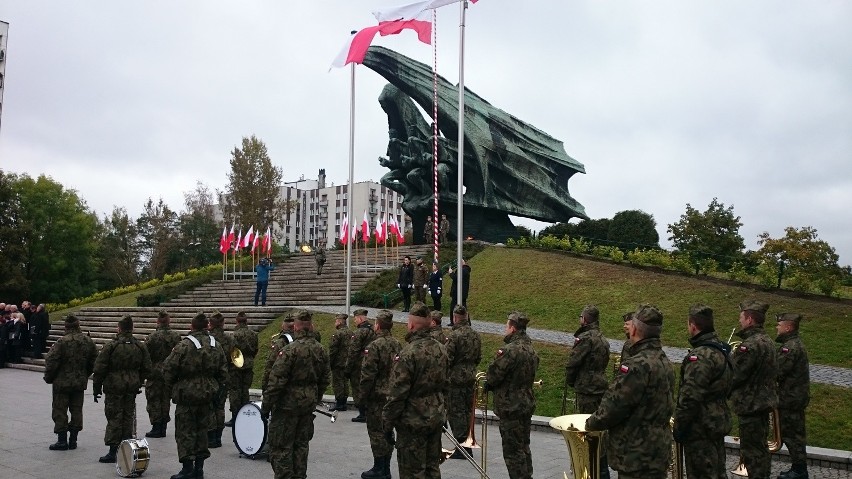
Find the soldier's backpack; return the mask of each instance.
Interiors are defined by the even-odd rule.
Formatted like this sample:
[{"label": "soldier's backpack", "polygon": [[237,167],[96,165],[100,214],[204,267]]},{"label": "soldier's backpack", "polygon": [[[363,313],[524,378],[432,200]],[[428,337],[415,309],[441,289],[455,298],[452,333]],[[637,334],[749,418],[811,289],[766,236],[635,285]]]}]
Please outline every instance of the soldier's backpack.
[{"label": "soldier's backpack", "polygon": [[195,337],[188,334],[185,338],[193,344],[193,353],[185,359],[185,363],[191,363],[194,375],[179,383],[176,392],[177,403],[195,405],[211,402],[220,388],[213,376],[213,369],[221,365],[215,356],[217,352],[215,337],[209,336],[210,346],[204,345]]}]

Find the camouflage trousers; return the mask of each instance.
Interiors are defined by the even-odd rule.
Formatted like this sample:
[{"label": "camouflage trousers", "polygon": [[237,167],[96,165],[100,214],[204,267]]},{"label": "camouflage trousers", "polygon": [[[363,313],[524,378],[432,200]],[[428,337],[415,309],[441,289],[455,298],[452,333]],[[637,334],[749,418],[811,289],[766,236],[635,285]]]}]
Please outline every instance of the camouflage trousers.
[{"label": "camouflage trousers", "polygon": [[354,403],[356,407],[362,406],[360,403],[361,396],[360,395],[360,381],[361,371],[360,367],[356,369],[354,369],[349,378],[350,384],[350,388]]},{"label": "camouflage trousers", "polygon": [[345,372],[341,369],[332,369],[332,383],[333,391],[336,401],[341,402],[347,400],[349,395],[349,382],[345,375]]},{"label": "camouflage trousers", "polygon": [[135,414],[135,394],[106,394],[104,400],[104,411],[107,421],[104,439],[104,443],[109,446],[117,446],[125,439],[131,438],[133,433]]},{"label": "camouflage trousers", "polygon": [[738,415],[741,443],[741,457],[751,479],[768,479],[770,475],[771,456],[768,449],[767,440],[769,421],[769,411],[750,415]]},{"label": "camouflage trousers", "polygon": [[307,475],[307,469],[309,450],[309,443],[314,434],[314,414],[297,415],[287,411],[287,413],[273,413],[270,418],[269,427],[269,456],[275,479],[305,479]]},{"label": "camouflage trousers", "polygon": [[724,436],[716,438],[701,439],[687,442],[683,444],[685,468],[688,479],[727,479],[727,474],[725,466],[726,456],[724,444]]},{"label": "camouflage trousers", "polygon": [[366,425],[372,451],[374,457],[381,457],[390,456],[393,451],[393,447],[386,439],[383,429],[382,414],[382,410],[385,403],[385,398],[372,398],[369,400],[365,400],[366,410]]},{"label": "camouflage trousers", "polygon": [[170,392],[162,379],[149,379],[145,385],[146,408],[151,424],[155,424],[159,422],[170,422]]},{"label": "camouflage trousers", "polygon": [[468,387],[451,387],[448,391],[447,399],[448,415],[448,419],[453,435],[459,442],[463,442],[468,436],[472,411],[473,394],[473,383]]},{"label": "camouflage trousers", "polygon": [[[52,418],[54,422],[54,433],[61,433],[69,431],[80,431],[83,427],[83,403],[84,391],[58,391],[54,389],[52,397]],[[67,415],[70,411],[70,423]]]},{"label": "camouflage trousers", "polygon": [[578,393],[576,393],[576,413],[587,414],[593,414],[597,409],[601,402],[603,395],[593,395]]},{"label": "camouflage trousers", "polygon": [[804,409],[800,410],[784,409],[779,409],[779,419],[782,441],[787,447],[789,451],[792,464],[807,464],[806,447],[806,438],[805,415]]},{"label": "camouflage trousers", "polygon": [[426,288],[423,284],[419,286],[415,285],[414,288],[414,294],[417,302],[418,301],[423,302],[425,303],[426,293]]},{"label": "camouflage trousers", "polygon": [[218,394],[214,401],[214,407],[211,413],[210,426],[209,424],[210,430],[215,430],[224,429],[225,415],[225,403],[227,398],[227,394]]},{"label": "camouflage trousers", "polygon": [[499,429],[501,436],[504,461],[508,471],[510,479],[533,479],[533,466],[530,447],[531,416],[522,417],[500,418]]},{"label": "camouflage trousers", "polygon": [[441,441],[442,430],[440,428],[432,431],[426,429],[410,430],[397,430],[396,444],[399,473],[400,478],[428,479],[441,477],[440,471]]},{"label": "camouflage trousers", "polygon": [[243,369],[235,369],[230,372],[229,394],[228,395],[230,410],[233,418],[237,414],[240,408],[247,403],[250,402],[249,389],[253,380],[253,371],[250,367]]},{"label": "camouflage trousers", "polygon": [[177,404],[175,411],[175,437],[179,460],[182,462],[209,458],[210,454],[208,447],[208,437],[207,433],[212,412],[210,404],[192,405]]}]

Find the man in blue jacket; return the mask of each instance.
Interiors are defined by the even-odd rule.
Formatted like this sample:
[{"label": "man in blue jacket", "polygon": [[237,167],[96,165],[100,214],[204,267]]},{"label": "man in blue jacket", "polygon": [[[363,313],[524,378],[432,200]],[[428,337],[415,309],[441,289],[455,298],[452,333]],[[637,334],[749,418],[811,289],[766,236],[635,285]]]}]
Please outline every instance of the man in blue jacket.
[{"label": "man in blue jacket", "polygon": [[261,258],[259,264],[255,267],[256,273],[256,290],[254,298],[254,306],[258,306],[258,299],[261,298],[261,305],[265,307],[266,303],[267,289],[269,281],[269,275],[270,271],[276,268],[268,258]]}]

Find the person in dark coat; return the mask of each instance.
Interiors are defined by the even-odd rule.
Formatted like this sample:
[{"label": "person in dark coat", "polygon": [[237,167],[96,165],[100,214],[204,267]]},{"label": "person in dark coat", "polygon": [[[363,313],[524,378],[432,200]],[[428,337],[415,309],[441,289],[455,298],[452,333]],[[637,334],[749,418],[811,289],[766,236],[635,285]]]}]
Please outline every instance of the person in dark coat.
[{"label": "person in dark coat", "polygon": [[404,306],[402,312],[408,312],[411,305],[411,294],[413,286],[413,277],[414,269],[409,256],[404,256],[403,263],[400,268],[397,285],[402,293]]},{"label": "person in dark coat", "polygon": [[[462,293],[461,304],[467,307],[467,302],[470,284],[470,279],[471,269],[464,259],[462,259],[461,276]],[[451,266],[448,271],[450,277],[453,281],[451,288],[451,301],[450,310],[452,311],[459,302],[457,299],[458,290],[457,277],[458,271],[454,271]]]},{"label": "person in dark coat", "polygon": [[[429,291],[433,304],[433,310],[441,311],[441,303],[443,284],[443,274],[438,266],[437,262],[433,261],[432,266],[432,271],[429,277],[428,286]],[[452,320],[450,324],[452,325]]]},{"label": "person in dark coat", "polygon": [[37,359],[42,358],[46,345],[47,338],[50,330],[50,325],[49,314],[46,310],[44,304],[39,304],[31,317],[30,327],[31,329],[31,339],[33,351],[33,357]]}]

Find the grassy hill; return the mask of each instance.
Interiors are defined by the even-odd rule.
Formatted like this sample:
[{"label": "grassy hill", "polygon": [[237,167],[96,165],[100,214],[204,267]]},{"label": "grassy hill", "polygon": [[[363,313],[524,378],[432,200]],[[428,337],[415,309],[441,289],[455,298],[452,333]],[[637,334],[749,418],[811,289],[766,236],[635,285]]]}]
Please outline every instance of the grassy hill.
[{"label": "grassy hill", "polygon": [[602,327],[606,336],[620,338],[622,334],[621,314],[634,310],[639,303],[657,304],[666,318],[662,341],[669,346],[688,347],[686,317],[689,305],[700,302],[714,308],[717,332],[725,340],[737,323],[739,312],[737,305],[745,298],[756,298],[770,304],[767,331],[774,337],[774,314],[797,311],[806,317],[800,328],[812,362],[848,368],[852,367],[852,326],[852,302],[803,298],[756,290],[750,286],[731,285],[727,282],[686,275],[656,272],[646,269],[579,258],[558,252],[489,247],[470,260],[472,270],[471,287],[468,305],[475,319],[504,323],[507,313],[515,309],[525,311],[531,318],[530,327],[573,332],[578,326],[578,316],[585,304],[596,304],[601,312]]}]

